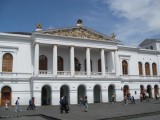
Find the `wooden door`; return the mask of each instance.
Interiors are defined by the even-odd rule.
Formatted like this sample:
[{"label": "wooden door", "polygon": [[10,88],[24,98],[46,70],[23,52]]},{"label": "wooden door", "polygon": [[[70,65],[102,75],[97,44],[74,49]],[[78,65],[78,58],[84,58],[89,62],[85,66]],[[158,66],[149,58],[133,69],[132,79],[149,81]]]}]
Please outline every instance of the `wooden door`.
[{"label": "wooden door", "polygon": [[5,106],[6,101],[7,97],[9,101],[9,106],[11,106],[11,91],[10,87],[6,87],[8,86],[2,88],[1,97],[1,103],[2,101],[1,105],[4,106]]}]

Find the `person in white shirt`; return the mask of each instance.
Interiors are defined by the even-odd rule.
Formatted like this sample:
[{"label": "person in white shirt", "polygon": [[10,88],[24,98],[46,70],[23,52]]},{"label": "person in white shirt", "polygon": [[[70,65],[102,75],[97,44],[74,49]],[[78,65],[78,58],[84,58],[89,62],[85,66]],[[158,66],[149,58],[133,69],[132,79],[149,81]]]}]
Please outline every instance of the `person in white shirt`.
[{"label": "person in white shirt", "polygon": [[23,111],[20,109],[20,97],[18,97],[15,104],[16,105],[15,110],[15,112]]}]

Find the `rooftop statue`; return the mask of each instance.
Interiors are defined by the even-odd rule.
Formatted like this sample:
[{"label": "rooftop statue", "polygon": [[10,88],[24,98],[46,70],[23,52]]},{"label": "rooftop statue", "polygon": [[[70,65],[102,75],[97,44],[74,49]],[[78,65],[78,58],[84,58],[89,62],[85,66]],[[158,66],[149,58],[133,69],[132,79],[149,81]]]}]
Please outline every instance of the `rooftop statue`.
[{"label": "rooftop statue", "polygon": [[116,36],[113,32],[111,37],[113,38],[111,39],[115,39]]},{"label": "rooftop statue", "polygon": [[36,25],[37,29],[42,29],[42,27],[40,23],[39,23]]}]

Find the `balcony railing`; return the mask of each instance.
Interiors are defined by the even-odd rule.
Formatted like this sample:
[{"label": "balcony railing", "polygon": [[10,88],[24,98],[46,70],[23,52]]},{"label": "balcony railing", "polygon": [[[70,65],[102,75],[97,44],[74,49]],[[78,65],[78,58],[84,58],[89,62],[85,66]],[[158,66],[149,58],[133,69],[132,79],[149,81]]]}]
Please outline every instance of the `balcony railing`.
[{"label": "balcony railing", "polygon": [[52,71],[46,70],[39,70],[39,74],[42,75],[52,75]]},{"label": "balcony railing", "polygon": [[122,81],[127,81],[131,82],[140,81],[160,81],[160,76],[148,76],[134,75],[120,75],[120,76],[122,79]]},{"label": "balcony railing", "polygon": [[32,73],[24,73],[10,72],[0,72],[0,78],[30,78],[32,75]]},{"label": "balcony railing", "polygon": [[[52,76],[54,76],[52,71],[44,70],[39,70],[39,76],[47,77]],[[71,77],[71,72],[69,71],[57,71],[57,73],[56,77]],[[75,71],[74,77],[88,77],[87,72],[85,71]],[[98,72],[95,71],[91,72],[91,76],[90,74],[89,77],[102,77],[102,72]],[[105,76],[103,77],[116,77],[116,74],[111,72],[106,72]]]}]

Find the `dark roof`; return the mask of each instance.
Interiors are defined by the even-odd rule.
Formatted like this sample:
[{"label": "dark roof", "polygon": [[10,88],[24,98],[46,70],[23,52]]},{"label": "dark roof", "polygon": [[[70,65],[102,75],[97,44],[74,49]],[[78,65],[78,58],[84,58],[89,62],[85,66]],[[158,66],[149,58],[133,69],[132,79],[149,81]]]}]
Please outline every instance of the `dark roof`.
[{"label": "dark roof", "polygon": [[159,42],[160,40],[159,38],[155,39],[146,39],[138,45],[141,47],[147,45],[154,42]]},{"label": "dark roof", "polygon": [[27,35],[31,35],[33,33],[27,32],[8,32],[6,33],[14,34]]}]

